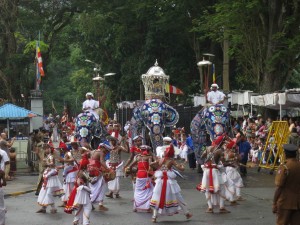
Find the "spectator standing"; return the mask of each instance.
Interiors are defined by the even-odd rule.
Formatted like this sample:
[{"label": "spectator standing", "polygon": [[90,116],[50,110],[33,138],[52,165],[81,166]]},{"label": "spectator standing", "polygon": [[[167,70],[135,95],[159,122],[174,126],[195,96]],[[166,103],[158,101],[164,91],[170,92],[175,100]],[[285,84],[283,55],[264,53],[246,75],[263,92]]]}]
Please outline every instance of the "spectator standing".
[{"label": "spectator standing", "polygon": [[250,143],[246,140],[246,138],[244,134],[240,132],[240,135],[237,140],[237,145],[239,149],[239,153],[241,157],[240,162],[240,171],[242,176],[246,176],[247,174],[247,168],[246,168],[248,160],[248,156],[250,152],[251,148],[251,147]]},{"label": "spectator standing", "polygon": [[299,161],[299,153],[300,141],[300,137],[298,133],[297,134],[297,130],[295,126],[293,129],[292,127],[292,130],[288,138],[288,142],[286,143],[291,144],[295,144],[293,145],[297,146],[298,149],[297,154],[297,158]]}]

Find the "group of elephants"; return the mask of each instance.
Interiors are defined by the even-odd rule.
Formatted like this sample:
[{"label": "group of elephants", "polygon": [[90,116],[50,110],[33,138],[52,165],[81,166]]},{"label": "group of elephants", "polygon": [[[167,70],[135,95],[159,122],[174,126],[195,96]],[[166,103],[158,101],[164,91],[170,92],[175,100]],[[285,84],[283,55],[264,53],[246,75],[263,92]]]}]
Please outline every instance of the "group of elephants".
[{"label": "group of elephants", "polygon": [[[149,99],[151,100],[146,100],[140,105],[133,109],[133,116],[132,116],[130,129],[133,137],[137,135],[141,135],[145,137],[146,127],[149,131],[149,135],[154,152],[156,147],[163,145],[163,135],[166,127],[173,127],[179,121],[179,114],[174,108],[159,99]],[[191,128],[190,133],[192,137],[194,146],[194,150],[196,154],[201,152],[203,146],[206,146],[208,140],[212,140],[226,132],[230,132],[230,111],[223,105],[209,105],[211,106],[204,107],[198,112],[191,122]],[[108,134],[104,125],[101,121],[97,121],[93,114],[89,112],[83,112],[78,115],[76,119],[76,135],[80,142],[86,141],[91,143],[93,148],[102,142]]]}]

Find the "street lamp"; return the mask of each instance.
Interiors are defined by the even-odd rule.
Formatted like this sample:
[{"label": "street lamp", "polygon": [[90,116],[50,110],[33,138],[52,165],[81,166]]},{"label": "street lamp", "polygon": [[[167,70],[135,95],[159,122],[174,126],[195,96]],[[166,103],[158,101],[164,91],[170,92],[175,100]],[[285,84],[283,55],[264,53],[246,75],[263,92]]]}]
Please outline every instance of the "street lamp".
[{"label": "street lamp", "polygon": [[117,73],[107,73],[102,76],[101,77],[99,73],[101,70],[101,64],[96,63],[88,59],[85,59],[86,62],[93,63],[96,67],[95,66],[94,70],[97,74],[92,80],[96,82],[96,84],[97,98],[99,103],[99,107],[101,106],[100,97],[100,81],[104,81],[105,79],[105,77],[112,76],[116,74]]},{"label": "street lamp", "polygon": [[[203,90],[205,85],[205,95],[208,91],[208,80],[209,70],[209,66],[213,63],[209,61],[204,59],[204,58],[203,56],[203,60],[198,62],[197,65],[199,67],[200,73],[200,80],[201,90]],[[204,72],[204,84],[203,86],[202,72]],[[207,66],[207,71],[205,67]],[[204,68],[203,70],[201,69]]]}]

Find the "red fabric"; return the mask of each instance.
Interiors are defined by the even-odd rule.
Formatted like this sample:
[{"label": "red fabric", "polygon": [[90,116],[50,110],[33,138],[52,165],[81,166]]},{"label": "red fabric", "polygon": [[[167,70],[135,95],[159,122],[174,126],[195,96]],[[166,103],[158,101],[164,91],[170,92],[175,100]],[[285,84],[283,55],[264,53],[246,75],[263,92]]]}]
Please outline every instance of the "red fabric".
[{"label": "red fabric", "polygon": [[224,137],[222,134],[221,136],[219,136],[212,142],[212,146],[217,146],[223,141]]},{"label": "red fabric", "polygon": [[141,153],[141,149],[135,146],[132,146],[130,149],[130,153]]},{"label": "red fabric", "polygon": [[228,150],[229,149],[232,149],[235,144],[235,141],[230,141],[227,145]]},{"label": "red fabric", "polygon": [[165,153],[165,157],[170,158],[174,157],[175,152],[173,144],[170,144],[170,146],[166,148]]},{"label": "red fabric", "polygon": [[63,149],[64,151],[68,151],[68,147],[67,146],[64,142],[60,141],[59,146],[59,148]]},{"label": "red fabric", "polygon": [[114,131],[112,135],[114,137],[118,139],[119,135],[119,131]]},{"label": "red fabric", "polygon": [[166,197],[167,179],[168,180],[167,172],[165,171],[163,171],[163,182],[161,194],[160,199],[159,208],[162,209],[164,208]]},{"label": "red fabric", "polygon": [[69,173],[77,171],[79,169],[75,166],[71,169],[73,170],[68,171],[67,174],[69,174]]},{"label": "red fabric", "polygon": [[209,162],[204,165],[206,166],[204,167],[209,168],[209,191],[210,193],[214,193],[214,189],[213,178],[213,173],[212,175],[213,168],[217,168],[216,165],[212,165],[211,162]]},{"label": "red fabric", "polygon": [[149,163],[144,161],[144,162],[143,161],[139,162],[138,163],[137,168],[138,166],[137,178],[146,178],[148,177]]},{"label": "red fabric", "polygon": [[82,168],[86,168],[89,163],[88,155],[87,154],[83,154],[82,156],[82,160],[81,158],[79,165],[80,163],[80,169],[79,167],[80,171]]},{"label": "red fabric", "polygon": [[77,193],[77,188],[78,186],[76,181],[73,189],[70,195],[66,205],[64,209],[64,212],[68,214],[72,214],[74,201]]},{"label": "red fabric", "polygon": [[96,177],[100,175],[101,164],[100,161],[92,159],[89,160],[89,165],[87,165],[89,174],[91,177],[95,177],[96,175]]}]

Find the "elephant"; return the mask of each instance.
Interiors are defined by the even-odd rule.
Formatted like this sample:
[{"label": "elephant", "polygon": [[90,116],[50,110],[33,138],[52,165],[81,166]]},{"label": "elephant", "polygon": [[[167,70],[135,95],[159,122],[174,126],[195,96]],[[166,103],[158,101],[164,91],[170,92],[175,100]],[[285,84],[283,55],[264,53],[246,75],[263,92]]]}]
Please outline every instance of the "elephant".
[{"label": "elephant", "polygon": [[217,105],[211,105],[207,107],[202,108],[196,115],[191,122],[191,135],[193,140],[194,150],[198,163],[201,163],[200,157],[202,153],[206,146],[210,145],[210,142],[214,140],[219,136],[223,135],[225,133],[230,133],[231,131],[230,117],[230,113],[226,106],[220,104]]},{"label": "elephant", "polygon": [[179,119],[179,115],[177,111],[172,107],[165,103],[159,99],[149,99],[139,106],[135,107],[133,111],[133,116],[131,120],[131,132],[133,137],[137,135],[141,135],[145,138],[145,128],[147,127],[149,131],[149,134],[152,146],[154,152],[156,152],[156,147],[163,145],[163,134],[166,127],[170,127],[175,126]]},{"label": "elephant", "polygon": [[75,124],[76,128],[75,130],[76,134],[76,136],[81,144],[82,145],[84,144],[82,143],[87,143],[91,144],[92,148],[94,149],[98,147],[99,143],[100,143],[106,140],[106,136],[108,136],[109,135],[105,126],[102,120],[97,120],[95,116],[91,113],[88,111],[79,114],[76,118]]}]

